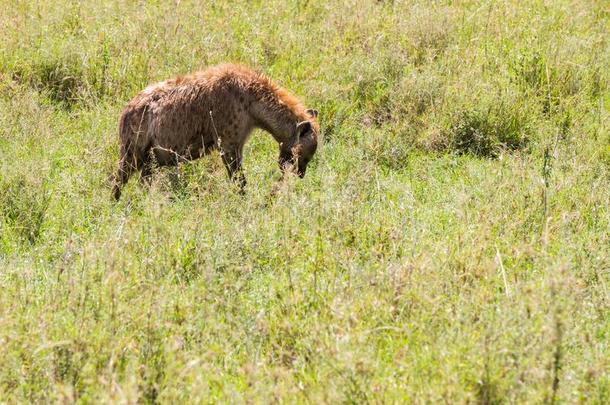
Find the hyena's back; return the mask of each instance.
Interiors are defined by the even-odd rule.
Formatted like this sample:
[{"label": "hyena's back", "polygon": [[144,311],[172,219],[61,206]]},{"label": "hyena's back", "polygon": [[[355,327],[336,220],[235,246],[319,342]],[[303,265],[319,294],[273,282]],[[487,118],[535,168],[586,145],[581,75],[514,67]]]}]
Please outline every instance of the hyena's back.
[{"label": "hyena's back", "polygon": [[190,160],[198,158],[206,151],[216,146],[220,137],[227,146],[238,142],[240,136],[253,126],[246,112],[246,98],[231,82],[223,83],[218,80],[212,81],[205,78],[189,81],[181,81],[175,79],[150,86],[132,100],[123,113],[120,130],[122,145],[126,145],[126,151],[133,149],[138,158],[145,160],[151,149],[159,165],[175,164],[178,159]]}]

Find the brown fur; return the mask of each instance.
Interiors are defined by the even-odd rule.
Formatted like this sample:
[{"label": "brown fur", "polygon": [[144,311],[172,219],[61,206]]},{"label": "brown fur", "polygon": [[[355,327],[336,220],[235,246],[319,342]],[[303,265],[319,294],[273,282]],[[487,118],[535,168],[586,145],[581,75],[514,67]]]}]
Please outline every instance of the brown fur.
[{"label": "brown fur", "polygon": [[149,179],[153,163],[163,166],[196,159],[215,149],[219,149],[231,179],[237,180],[243,192],[245,179],[241,170],[243,146],[254,128],[261,128],[272,134],[280,146],[279,163],[282,171],[295,169],[300,176],[304,175],[307,164],[316,151],[318,127],[316,110],[307,110],[299,100],[265,76],[242,66],[228,64],[214,67],[187,76],[179,77],[149,86],[131,100],[122,114],[119,127],[120,143],[120,160],[113,190],[116,199],[120,198],[120,190],[134,171],[141,170],[142,179]]}]

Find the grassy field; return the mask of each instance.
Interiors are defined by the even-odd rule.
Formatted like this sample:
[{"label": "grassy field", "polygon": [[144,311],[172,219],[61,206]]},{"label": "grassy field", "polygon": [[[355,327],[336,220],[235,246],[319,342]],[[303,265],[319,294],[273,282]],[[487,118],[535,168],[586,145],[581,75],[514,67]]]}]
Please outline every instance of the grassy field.
[{"label": "grassy field", "polygon": [[[508,403],[610,403],[610,142],[609,125],[610,7],[603,0],[469,1],[276,0],[239,2],[0,0],[0,402],[191,402]],[[248,187],[244,197],[229,183],[218,154],[176,170],[159,170],[150,191],[131,180],[119,204],[112,201],[107,180],[118,160],[117,120],[125,103],[147,84],[225,61],[240,62],[261,70],[321,112],[322,141],[304,179],[289,178],[276,195],[270,193],[279,176],[277,146],[269,134],[257,130],[246,149],[245,165]]]}]

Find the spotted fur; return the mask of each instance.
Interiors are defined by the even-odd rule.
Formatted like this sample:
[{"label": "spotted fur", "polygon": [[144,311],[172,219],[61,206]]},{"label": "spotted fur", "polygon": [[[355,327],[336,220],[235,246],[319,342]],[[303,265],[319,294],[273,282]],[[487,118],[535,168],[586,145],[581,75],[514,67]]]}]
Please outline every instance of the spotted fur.
[{"label": "spotted fur", "polygon": [[149,86],[131,100],[123,112],[119,124],[120,148],[120,161],[113,188],[113,194],[116,199],[120,198],[121,188],[135,171],[140,170],[142,179],[149,179],[153,165],[165,166],[200,158],[215,149],[219,149],[230,178],[238,183],[242,191],[245,185],[245,179],[241,169],[243,147],[254,128],[260,128],[270,133],[278,143],[280,151],[279,163],[282,171],[293,170],[303,177],[309,161],[315,153],[319,128],[316,110],[307,110],[299,100],[264,75],[239,65],[225,64],[189,75],[179,77]]}]

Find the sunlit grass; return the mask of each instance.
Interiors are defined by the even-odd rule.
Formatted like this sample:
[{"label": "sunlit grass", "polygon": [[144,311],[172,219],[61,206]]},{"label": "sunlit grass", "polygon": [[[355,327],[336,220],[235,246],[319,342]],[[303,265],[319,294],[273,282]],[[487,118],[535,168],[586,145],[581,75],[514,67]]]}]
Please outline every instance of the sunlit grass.
[{"label": "sunlit grass", "polygon": [[[0,4],[0,263],[0,402],[211,402],[526,402],[605,403],[609,402],[610,138],[608,131],[608,11],[603,2],[558,0],[549,2],[288,1],[246,2],[30,2],[9,0]],[[117,122],[125,103],[147,84],[224,61],[240,62],[264,71],[320,112],[323,139],[304,179],[290,178],[273,192],[278,177],[277,146],[270,136],[257,130],[246,148],[247,194],[242,197],[230,183],[217,154],[175,170],[159,170],[149,190],[131,180],[118,204],[111,199],[108,178],[118,162]]]}]

